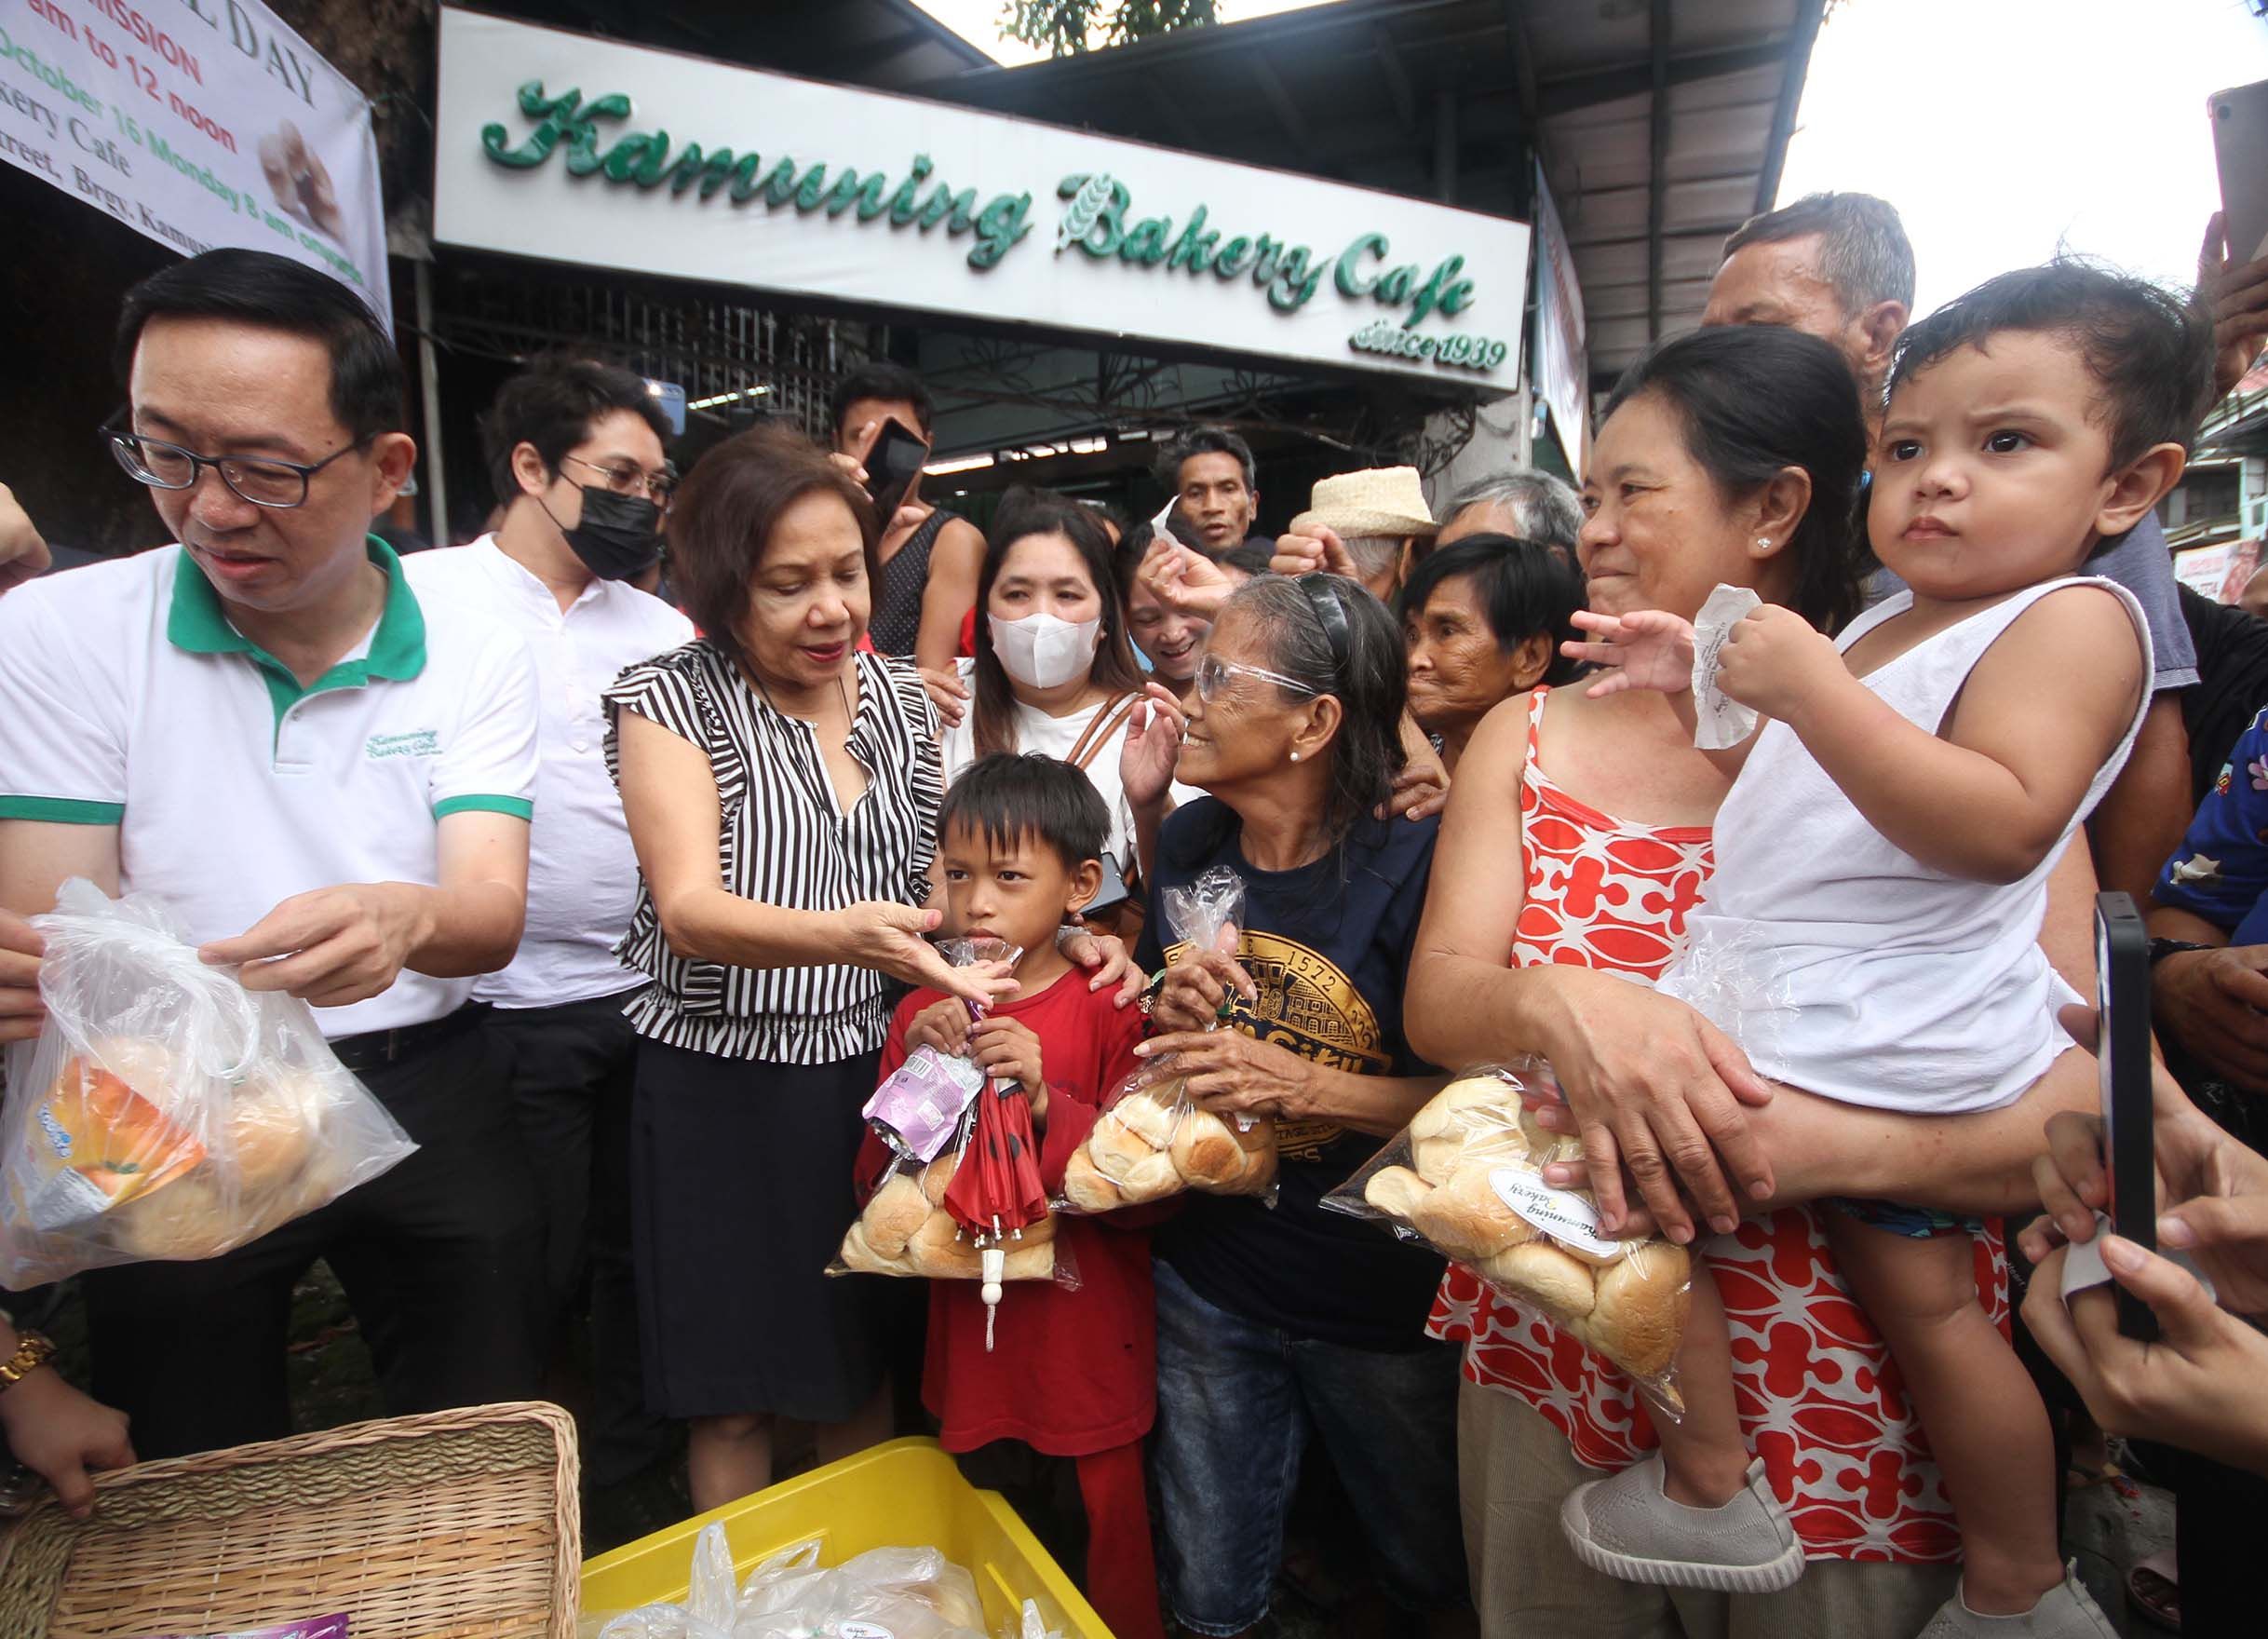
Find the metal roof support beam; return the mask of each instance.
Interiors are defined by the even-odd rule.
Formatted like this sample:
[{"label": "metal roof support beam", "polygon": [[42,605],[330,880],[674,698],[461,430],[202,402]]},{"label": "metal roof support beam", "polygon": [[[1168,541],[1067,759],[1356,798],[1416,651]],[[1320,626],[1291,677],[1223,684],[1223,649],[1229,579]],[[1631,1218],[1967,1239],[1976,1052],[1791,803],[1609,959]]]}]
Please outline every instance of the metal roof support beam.
[{"label": "metal roof support beam", "polygon": [[1663,245],[1669,132],[1668,91],[1669,88],[1668,43],[1670,31],[1670,0],[1651,0],[1649,34],[1652,75],[1648,221],[1648,337],[1658,341],[1662,326],[1664,256]]},{"label": "metal roof support beam", "polygon": [[1539,108],[1538,81],[1522,0],[1504,0],[1505,27],[1514,59],[1517,94],[1524,136],[1532,147],[1539,135]]},{"label": "metal roof support beam", "polygon": [[1434,107],[1435,117],[1433,170],[1436,195],[1442,204],[1454,205],[1457,201],[1459,144],[1457,99],[1454,92],[1442,92],[1436,96]]},{"label": "metal roof support beam", "polygon": [[1798,0],[1797,16],[1787,45],[1781,86],[1759,174],[1754,210],[1759,214],[1774,209],[1810,58],[1823,13],[1825,0]]},{"label": "metal roof support beam", "polygon": [[1415,93],[1404,61],[1388,30],[1382,25],[1372,31],[1372,44],[1383,76],[1401,127],[1406,133],[1414,135],[1418,129]]},{"label": "metal roof support beam", "polygon": [[[1648,93],[1657,82],[1654,63],[1598,71],[1543,81],[1538,90],[1540,111],[1546,117]],[[1694,53],[1667,60],[1667,82],[1673,86],[1762,68],[1785,66],[1789,46],[1777,43]]]},{"label": "metal roof support beam", "polygon": [[1170,129],[1181,146],[1195,152],[1205,152],[1211,145],[1199,130],[1162,75],[1151,69],[1139,74],[1139,83],[1147,103]]},{"label": "metal roof support beam", "polygon": [[1303,150],[1312,152],[1316,145],[1308,124],[1298,109],[1273,66],[1263,55],[1254,54],[1249,60],[1254,76],[1265,100],[1281,126]]}]

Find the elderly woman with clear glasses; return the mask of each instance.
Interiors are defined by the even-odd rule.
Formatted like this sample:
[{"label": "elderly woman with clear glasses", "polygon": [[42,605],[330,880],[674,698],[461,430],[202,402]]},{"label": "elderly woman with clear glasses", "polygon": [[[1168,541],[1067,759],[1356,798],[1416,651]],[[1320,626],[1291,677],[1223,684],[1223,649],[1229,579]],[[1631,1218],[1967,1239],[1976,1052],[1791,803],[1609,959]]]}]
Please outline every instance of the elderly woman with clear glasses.
[{"label": "elderly woman with clear glasses", "polygon": [[[1167,1584],[1176,1619],[1195,1634],[1238,1635],[1265,1619],[1302,1451],[1318,1436],[1360,1510],[1385,1594],[1433,1632],[1457,1632],[1469,1624],[1453,1464],[1456,1357],[1423,1335],[1439,1260],[1319,1205],[1443,1083],[1407,1046],[1399,1002],[1438,823],[1376,818],[1403,765],[1404,651],[1392,617],[1351,579],[1314,575],[1254,579],[1223,603],[1196,670],[1185,717],[1159,685],[1121,764],[1127,792],[1155,835],[1151,909],[1139,955],[1146,970],[1165,965],[1145,1053],[1175,1052],[1196,1102],[1220,1112],[1274,1118],[1281,1166],[1277,1203],[1196,1194],[1155,1236],[1160,1390],[1152,1460],[1163,1517]],[[1234,952],[1199,951],[1173,941],[1162,897],[1217,865],[1233,869],[1245,884],[1246,906]],[[1170,779],[1208,793],[1157,820]]]}]

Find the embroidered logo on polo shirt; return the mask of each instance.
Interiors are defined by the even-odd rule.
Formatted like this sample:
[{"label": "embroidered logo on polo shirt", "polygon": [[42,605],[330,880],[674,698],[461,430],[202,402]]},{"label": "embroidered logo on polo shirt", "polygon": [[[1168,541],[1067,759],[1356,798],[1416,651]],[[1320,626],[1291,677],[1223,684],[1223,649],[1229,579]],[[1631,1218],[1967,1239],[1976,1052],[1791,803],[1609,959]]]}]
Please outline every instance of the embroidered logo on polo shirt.
[{"label": "embroidered logo on polo shirt", "polygon": [[404,733],[372,735],[366,743],[366,755],[370,760],[436,755],[439,751],[438,730],[427,728]]}]

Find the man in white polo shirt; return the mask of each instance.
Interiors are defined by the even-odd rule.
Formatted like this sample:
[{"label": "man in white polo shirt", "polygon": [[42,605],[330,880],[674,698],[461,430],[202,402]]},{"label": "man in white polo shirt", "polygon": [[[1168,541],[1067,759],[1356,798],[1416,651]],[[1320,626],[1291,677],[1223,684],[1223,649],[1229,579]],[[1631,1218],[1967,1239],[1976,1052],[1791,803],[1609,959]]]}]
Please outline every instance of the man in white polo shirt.
[{"label": "man in white polo shirt", "polygon": [[534,1196],[493,1051],[469,1006],[472,977],[506,965],[520,935],[536,758],[535,674],[523,640],[479,612],[420,604],[393,553],[365,534],[412,468],[398,354],[357,297],[331,278],[271,254],[225,249],[165,268],[128,294],[117,342],[130,402],[109,433],[121,467],[145,486],[181,545],[43,578],[0,598],[0,905],[22,914],[47,910],[65,877],[162,896],[183,918],[209,962],[240,965],[245,984],[309,999],[333,1046],[421,1146],[396,1169],[321,1210],[217,1260],[126,1265],[85,1277],[98,1398],[130,1414],[137,1451],[154,1457],[289,1432],[285,1354],[292,1285],[318,1255],[331,1264],[354,1306],[392,1410],[406,1411],[521,1397],[535,1388],[531,1314],[539,1254]]},{"label": "man in white polo shirt", "polygon": [[587,1269],[593,1408],[582,1443],[587,1473],[601,1487],[621,1483],[669,1449],[666,1425],[645,1411],[629,1242],[629,1107],[637,1039],[621,1008],[644,982],[614,955],[635,910],[638,870],[618,793],[604,764],[601,694],[625,668],[691,641],[695,629],[681,613],[630,584],[659,562],[662,511],[672,484],[663,448],[672,430],[639,375],[592,360],[542,359],[504,386],[481,427],[494,493],[506,507],[499,530],[461,548],[416,553],[404,562],[409,580],[424,603],[474,610],[527,638],[540,675],[542,765],[531,843],[526,929],[512,965],[478,982],[475,997],[492,1006],[485,1024],[509,1065],[508,1084],[545,1214],[545,1343],[558,1348],[563,1324],[580,1317]]}]

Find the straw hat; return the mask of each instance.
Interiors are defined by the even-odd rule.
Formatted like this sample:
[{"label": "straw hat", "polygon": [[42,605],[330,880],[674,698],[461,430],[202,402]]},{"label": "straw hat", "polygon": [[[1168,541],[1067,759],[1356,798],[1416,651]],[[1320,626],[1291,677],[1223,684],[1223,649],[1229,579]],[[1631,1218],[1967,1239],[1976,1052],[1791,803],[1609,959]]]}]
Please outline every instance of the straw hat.
[{"label": "straw hat", "polygon": [[1402,466],[1341,474],[1319,481],[1313,488],[1311,508],[1292,519],[1288,530],[1292,535],[1310,535],[1317,525],[1329,528],[1341,536],[1433,536],[1440,527],[1431,518],[1423,493],[1420,475],[1414,467]]}]

